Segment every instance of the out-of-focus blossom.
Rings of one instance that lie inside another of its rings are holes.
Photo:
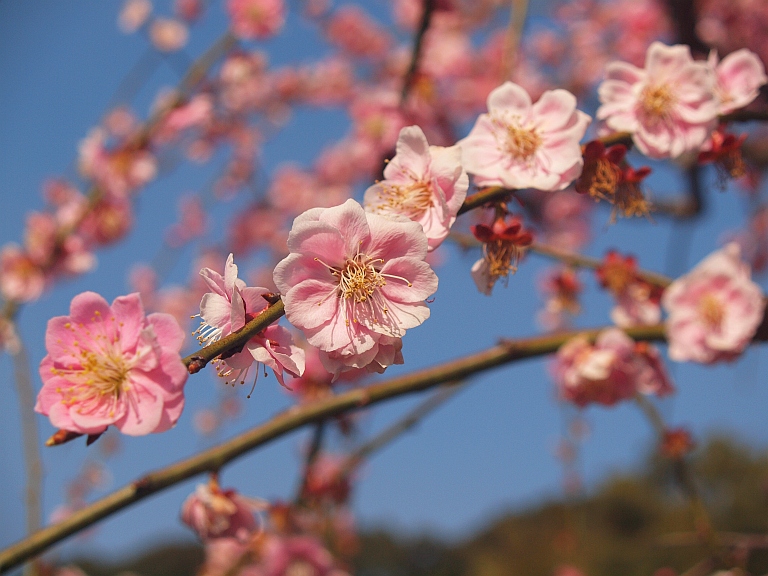
[[[132,227],[134,218],[132,204],[129,199],[117,196],[103,196],[94,202],[83,218],[78,227],[78,233],[88,242],[97,245],[105,245],[110,244],[124,237]]]
[[[204,234],[206,227],[207,217],[199,198],[191,196],[187,196],[180,199],[179,204],[180,217],[179,222],[172,225],[169,229],[166,235],[166,241],[170,247],[180,247],[191,240]]]
[[[352,191],[349,187],[342,185],[329,185],[320,183],[313,173],[301,169],[291,164],[284,164],[277,169],[267,193],[273,205],[285,213],[295,215],[315,207],[328,207],[337,205],[343,202],[351,196]]]
[[[565,189],[581,172],[583,163],[580,144],[591,117],[576,109],[576,97],[564,90],[546,91],[534,105],[526,91],[517,84],[506,82],[488,95],[488,114],[481,114],[467,137],[460,141],[464,168],[475,177],[475,182],[480,186],[498,185],[513,189],[530,188],[549,191]]]
[[[174,52],[179,50],[187,44],[189,34],[187,26],[179,20],[167,18],[156,18],[152,23],[150,27],[149,36],[152,43],[157,49],[163,52]]]
[[[142,26],[147,20],[152,11],[152,4],[150,0],[125,0],[121,9],[118,22],[120,28],[123,32],[128,33],[134,32]]]
[[[352,103],[348,110],[353,122],[355,135],[358,139],[367,140],[370,144],[367,149],[373,153],[373,162],[380,162],[382,154],[389,153],[395,145],[401,129],[414,122],[408,122],[400,106],[398,93],[393,90],[380,89],[372,91],[361,92]]]
[[[729,54],[720,62],[715,50],[710,52],[708,63],[714,71],[716,79],[716,92],[719,99],[719,114],[725,114],[744,107],[750,103],[757,97],[760,87],[768,82],[763,63],[756,54],[744,48]]]
[[[47,355],[40,364],[40,375],[44,384],[37,398],[36,411],[49,417],[53,425],[60,429],[87,434],[101,434],[112,424],[125,434],[138,435],[165,431],[175,425],[184,407],[183,388],[189,373],[178,355],[185,335],[171,315],[157,313],[146,316],[138,293],[116,298],[111,306],[100,296],[92,292],[85,292],[72,299],[69,316],[59,316],[49,320],[46,335]]]
[[[10,243],[3,246],[0,252],[0,291],[5,299],[20,302],[27,302],[35,300],[40,297],[46,285],[46,277],[38,264],[24,251],[16,244]]]
[[[391,44],[391,40],[386,30],[369,16],[361,7],[351,5],[341,7],[334,11],[328,20],[325,32],[330,43],[337,46],[352,56],[365,57],[380,57],[384,55]]]
[[[466,195],[469,178],[460,165],[461,152],[457,146],[448,148],[429,146],[422,130],[417,125],[401,129],[397,144],[397,153],[384,170],[384,180],[377,183],[367,189],[364,204],[367,211],[389,217],[405,217],[421,225],[427,237],[430,250],[436,249],[447,236]]]
[[[636,259],[632,256],[623,257],[616,251],[610,249],[596,272],[597,278],[603,288],[607,289],[616,299],[617,305],[611,310],[611,319],[618,326],[624,328],[633,326],[657,324],[661,319],[661,308],[660,304],[661,288],[653,285],[642,279],[638,274]]]
[[[498,216],[491,225],[479,224],[472,227],[472,231],[475,237],[483,243],[483,257],[472,266],[471,274],[479,291],[490,296],[493,287],[499,278],[504,278],[506,282],[510,273],[514,274],[517,269],[518,263],[525,250],[534,241],[531,233],[523,229],[523,223],[519,218]]]
[[[306,471],[302,497],[315,501],[322,501],[327,500],[337,505],[344,504],[348,500],[351,490],[350,475],[354,467],[347,457],[329,454],[321,454],[313,460],[310,468]]]
[[[714,163],[717,169],[721,184],[724,188],[728,179],[737,179],[746,175],[747,170],[742,153],[742,146],[748,135],[744,134],[739,136],[726,132],[725,127],[721,124],[710,136],[709,140],[703,145],[697,161],[702,164]]]
[[[271,576],[286,576],[296,574],[305,574],[315,576],[348,576],[346,573],[336,568],[334,558],[322,544],[315,538],[311,536],[287,536],[269,535],[261,549],[262,557],[256,570],[248,575]]]
[[[715,126],[719,103],[715,89],[715,76],[708,64],[692,60],[689,47],[685,45],[668,46],[655,41],[648,49],[644,70],[620,60],[607,65],[605,79],[597,89],[601,104],[596,117],[605,122],[608,128],[620,132],[630,132],[639,151],[652,158],[675,158],[686,152],[697,152]]]
[[[575,270],[569,267],[558,267],[549,269],[539,283],[540,290],[546,298],[545,307],[537,316],[538,323],[548,331],[554,331],[566,329],[570,324],[570,318],[580,313],[581,309],[579,301],[579,296],[583,288]]]
[[[625,160],[627,150],[626,146],[619,144],[606,148],[600,140],[594,140],[587,144],[584,151],[584,166],[581,174],[575,183],[575,188],[578,193],[588,195],[596,201],[603,200],[613,205],[611,219],[613,223],[617,214],[625,217],[646,216],[650,213],[650,204],[640,188],[640,183],[651,171],[650,167],[632,168]]]
[[[16,333],[15,326],[13,322],[3,317],[0,317],[0,352],[6,351],[12,355],[17,354],[21,349],[21,343]]]
[[[194,493],[189,496],[182,505],[181,516],[182,521],[198,534],[202,541],[217,538],[235,538],[245,544],[260,527],[253,513],[265,510],[268,506],[265,502],[242,496],[232,489],[223,490],[213,481],[208,484],[199,484]]]
[[[707,363],[735,359],[745,350],[762,320],[765,309],[765,302],[760,287],[752,281],[749,265],[742,261],[738,244],[730,243],[721,249],[709,255],[690,272],[674,281],[664,292],[661,303],[668,314],[666,323],[670,358],[677,361],[692,361]]]
[[[674,388],[655,349],[646,343],[636,343],[621,330],[613,328],[602,331],[592,346],[585,336],[578,336],[565,343],[559,350],[551,367],[551,371],[562,399],[572,402],[581,407],[591,403],[610,405],[632,397],[637,393],[663,396],[673,392]]]
[[[694,449],[695,444],[689,431],[683,428],[666,429],[662,437],[660,449],[662,454],[671,459],[679,459],[684,457]]]
[[[231,253],[226,260],[224,276],[206,267],[199,272],[210,291],[205,294],[200,303],[201,326],[196,333],[201,344],[208,344],[239,330],[268,306],[268,302],[261,296],[269,291],[261,287],[247,287],[244,281],[238,278],[238,270]],[[300,377],[304,369],[304,351],[295,345],[289,331],[279,325],[270,325],[247,341],[242,351],[221,360],[217,370],[220,376],[243,383],[254,362],[271,368],[280,384],[285,386],[284,372]],[[259,371],[257,366],[256,379]]]
[[[227,10],[230,16],[232,32],[238,37],[246,40],[267,38],[276,34],[281,30],[285,22],[285,8],[283,0],[227,0]]]
[[[383,369],[389,364],[402,362],[399,339],[407,329],[417,326],[429,317],[429,309],[423,301],[437,290],[437,277],[424,259],[427,253],[427,240],[420,225],[412,221],[398,222],[367,212],[352,199],[337,207],[311,209],[296,218],[288,238],[289,256],[279,263],[274,272],[275,284],[282,293],[288,320],[303,331],[309,343],[323,351],[331,361],[326,367],[337,374],[349,368],[361,368],[372,364]]]
[[[174,0],[174,10],[177,15],[187,22],[194,22],[199,18],[203,10],[203,5],[202,0]]]

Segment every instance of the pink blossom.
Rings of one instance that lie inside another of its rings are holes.
[[[245,323],[260,313],[269,303],[261,296],[269,291],[264,287],[247,287],[244,282],[237,277],[238,271],[231,253],[226,260],[224,276],[208,268],[202,268],[200,274],[210,290],[202,298],[200,305],[201,326],[196,333],[201,344],[209,344],[242,328]],[[283,373],[287,372],[294,376],[299,376],[303,373],[305,360],[303,350],[294,344],[290,332],[281,326],[270,325],[249,340],[241,351],[223,360],[217,370],[220,376],[243,382],[253,363],[260,363],[271,368],[281,385],[285,386]]]
[[[711,51],[707,62],[714,71],[716,78],[716,92],[720,102],[718,114],[726,114],[744,107],[753,101],[759,93],[759,88],[768,81],[763,63],[756,54],[747,49],[743,48],[727,55],[723,60],[719,61],[716,50]]]
[[[448,148],[429,146],[422,130],[417,126],[402,128],[398,139],[395,157],[389,162],[384,171],[385,179],[368,188],[365,194],[365,210],[385,216],[403,216],[420,224],[427,237],[430,251],[438,247],[447,236],[466,195],[468,178],[460,163],[461,150],[456,146]]]
[[[100,296],[92,292],[85,292],[72,299],[69,316],[53,317],[48,323],[46,334],[47,355],[40,364],[40,374],[44,384],[37,398],[36,411],[49,417],[53,425],[60,429],[87,434],[101,434],[111,424],[125,434],[138,435],[164,431],[173,427],[181,414],[184,404],[183,389],[188,373],[178,354],[185,335],[173,318],[166,314],[145,315],[140,297],[136,293],[116,298],[111,306]]]
[[[643,154],[656,158],[673,158],[690,151],[697,151],[715,126],[718,109],[718,99],[715,92],[715,77],[707,63],[693,61],[688,45],[667,46],[659,42],[653,42],[648,49],[644,69],[619,61],[608,63],[605,78],[597,90],[602,104],[597,112],[597,118],[604,121],[609,129],[632,133],[634,143]]]
[[[21,302],[33,301],[40,297],[46,285],[46,277],[39,265],[24,251],[16,244],[10,243],[3,246],[0,250],[0,292],[5,299]]]
[[[232,32],[240,38],[247,40],[265,38],[272,36],[279,32],[285,22],[285,8],[283,0],[228,0],[227,8],[231,21]]]
[[[182,22],[178,20],[167,18],[157,18],[152,22],[149,33],[151,42],[159,51],[166,52],[175,52],[181,49],[187,44],[189,33],[186,25]]]
[[[760,287],[752,281],[749,265],[742,261],[738,244],[731,243],[711,254],[690,272],[674,281],[665,291],[662,297],[662,304],[668,315],[666,324],[669,343],[669,358],[678,361],[694,361],[706,363],[735,359],[744,351],[762,320],[765,309],[765,302]]]
[[[528,188],[551,191],[564,189],[580,174],[583,163],[580,142],[590,121],[589,116],[576,109],[576,97],[564,90],[546,91],[534,105],[526,91],[517,84],[507,82],[490,93],[487,103],[489,113],[481,115],[467,137],[460,141],[464,167],[474,178],[479,186],[498,185],[513,189]]]
[[[326,34],[330,43],[339,47],[353,56],[366,57],[381,57],[386,53],[391,43],[388,32],[371,18],[364,10],[357,6],[348,5],[341,7],[334,11],[327,24]]]
[[[262,550],[263,557],[259,565],[260,570],[255,573],[261,576],[286,576],[294,574],[310,574],[314,576],[330,576],[334,574],[345,575],[345,573],[337,572],[334,565],[334,559],[318,540],[311,536],[283,536],[271,535],[264,544]]]
[[[282,293],[288,320],[303,331],[309,343],[325,352],[331,361],[325,368],[335,372],[351,367],[360,368],[370,365],[376,370],[401,361],[399,338],[410,328],[417,326],[429,317],[429,310],[424,300],[437,290],[437,277],[426,262],[427,240],[420,225],[410,221],[396,222],[366,211],[352,199],[337,207],[312,209],[297,217],[288,238],[289,255],[276,266],[274,273],[275,284]]]
[[[209,484],[199,484],[195,492],[188,497],[182,505],[181,517],[182,521],[195,531],[203,541],[216,538],[235,538],[242,542],[247,542],[252,534],[260,528],[253,513],[265,510],[267,506],[265,502],[241,496],[233,489],[221,490],[215,482]]]
[[[636,343],[619,329],[612,328],[601,332],[592,346],[585,336],[578,336],[568,341],[560,348],[552,365],[551,370],[561,397],[582,407],[593,402],[605,405],[612,405],[619,401],[632,398],[637,392],[662,396],[675,390],[667,375],[657,351],[646,343]]]
[[[150,0],[125,0],[121,9],[118,22],[121,30],[126,33],[130,33],[134,32],[146,22],[152,10],[152,4]]]
[[[337,205],[351,196],[352,190],[347,186],[321,184],[313,173],[302,169],[292,164],[284,164],[277,169],[272,182],[267,192],[273,205],[288,214],[298,214],[314,207],[328,207]]]

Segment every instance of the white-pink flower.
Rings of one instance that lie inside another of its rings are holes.
[[[238,37],[244,39],[253,39],[270,37],[279,32],[285,22],[285,11],[284,0],[227,0],[227,10],[231,19],[232,32]]]
[[[244,281],[238,278],[238,269],[233,260],[233,255],[229,254],[226,262],[224,276],[208,268],[201,269],[200,274],[211,291],[203,295],[200,304],[201,325],[195,333],[202,344],[212,343],[238,330],[267,307],[268,303],[262,296],[270,291],[262,287],[247,287]],[[221,360],[217,370],[219,375],[233,382],[239,380],[242,385],[254,361],[271,368],[281,385],[285,386],[283,373],[287,372],[296,377],[303,373],[305,361],[304,351],[294,344],[292,336],[289,331],[279,325],[271,325],[248,340],[242,351]]]
[[[417,125],[401,129],[396,148],[396,154],[383,171],[385,179],[368,188],[365,194],[364,203],[366,211],[386,216],[404,216],[420,224],[426,234],[430,251],[439,246],[448,234],[465,199],[468,186],[468,177],[461,165],[461,152],[458,146],[449,147],[429,146],[423,131]]]
[[[763,63],[756,54],[744,48],[729,54],[720,62],[715,50],[710,52],[708,63],[714,72],[716,79],[716,93],[719,99],[719,114],[726,114],[744,107],[750,103],[757,97],[760,87],[768,81]]]
[[[732,360],[739,356],[750,342],[762,320],[765,310],[765,301],[760,287],[752,281],[749,265],[741,260],[740,247],[735,243],[730,243],[706,258],[688,274],[677,279],[665,291],[662,297],[662,304],[668,314],[666,324],[670,358],[677,361],[693,361],[708,363],[724,360]]]
[[[611,328],[601,332],[593,345],[582,335],[569,340],[559,350],[551,367],[551,371],[561,398],[581,406],[593,403],[612,405],[619,401],[631,398],[637,393],[662,396],[674,392],[674,387],[665,370],[658,351],[647,343],[636,343],[619,329]]]
[[[184,334],[175,319],[168,314],[156,313],[145,317],[141,299],[137,293],[116,298],[111,306],[97,293],[85,292],[72,299],[69,315],[49,319],[46,334],[46,347],[49,353],[40,364],[40,375],[44,384],[37,398],[36,411],[49,417],[55,428],[86,434],[101,434],[111,424],[128,435],[140,435],[167,430],[176,424],[184,405],[183,388],[189,373],[178,355],[184,339]]]
[[[303,331],[309,343],[325,353],[326,368],[337,373],[350,367],[361,368],[375,362],[373,369],[383,369],[391,363],[400,363],[399,340],[408,328],[416,327],[429,317],[429,309],[424,301],[437,289],[437,277],[426,262],[427,240],[420,225],[411,221],[396,221],[366,212],[352,199],[337,207],[311,209],[296,218],[288,238],[289,255],[276,266],[274,273],[275,284],[282,293],[288,320]]]
[[[203,541],[215,538],[235,538],[242,542],[247,542],[250,536],[260,528],[254,513],[265,510],[268,506],[266,502],[245,497],[231,489],[223,490],[214,483],[198,485],[195,492],[186,499],[182,506],[181,517],[182,521],[195,531]]]
[[[583,164],[580,142],[591,120],[589,116],[576,109],[576,97],[562,89],[544,92],[535,105],[524,88],[511,82],[506,82],[489,94],[487,104],[489,112],[480,116],[468,136],[459,142],[462,152],[462,162],[465,170],[472,175],[479,186],[498,185],[513,189],[530,188],[548,191],[562,190],[580,175]]]
[[[606,126],[615,131],[631,133],[635,144],[642,154],[655,158],[675,158],[686,152],[698,151],[715,125],[719,103],[715,91],[715,77],[708,63],[694,61],[687,45],[667,46],[659,42],[653,42],[647,50],[644,70],[620,60],[609,63],[606,68],[605,79],[597,89],[601,105],[597,112],[597,119],[605,121]]]

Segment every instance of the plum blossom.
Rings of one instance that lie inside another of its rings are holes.
[[[729,54],[720,62],[715,50],[710,52],[708,63],[714,72],[716,80],[716,93],[719,99],[719,114],[727,114],[748,105],[757,97],[760,87],[768,82],[763,63],[756,54],[744,48]]]
[[[401,215],[421,224],[428,240],[428,250],[434,250],[446,238],[461,206],[465,199],[468,186],[468,176],[460,165],[461,152],[457,146],[449,147],[429,146],[422,130],[417,125],[401,129],[396,148],[396,154],[383,171],[385,179],[368,188],[365,194],[364,203],[366,211],[384,216]]]
[[[464,169],[475,177],[475,181],[479,186],[498,185],[514,189],[531,188],[548,191],[562,190],[578,177],[583,165],[580,142],[590,121],[590,117],[576,109],[576,97],[562,89],[544,92],[534,105],[526,89],[507,81],[489,94],[487,102],[489,112],[480,116],[467,137],[460,141]]]
[[[285,8],[283,0],[227,0],[227,10],[231,19],[232,32],[238,37],[244,39],[257,39],[270,37],[279,32],[285,21]]]
[[[438,279],[426,261],[427,239],[420,225],[410,221],[396,221],[366,212],[355,200],[347,200],[344,204],[330,208],[314,208],[295,218],[287,243],[290,253],[274,270],[274,282],[282,293],[288,320],[303,331],[309,343],[325,353],[321,356],[327,369],[337,375],[346,369],[367,367],[380,372],[392,363],[402,363],[400,339],[408,328],[416,327],[429,317],[429,309],[424,301],[437,289]]]
[[[685,152],[698,151],[715,125],[719,104],[715,89],[715,75],[708,64],[692,60],[689,47],[685,45],[667,46],[659,42],[653,42],[647,50],[644,70],[620,60],[609,63],[606,68],[605,79],[597,89],[601,105],[597,112],[597,118],[604,121],[607,127],[615,131],[630,132],[639,151],[652,158],[676,158]]]
[[[506,282],[510,273],[514,274],[517,270],[518,263],[527,248],[533,241],[533,235],[524,229],[522,221],[518,217],[501,215],[495,219],[491,225],[479,224],[472,227],[472,231],[475,237],[483,243],[483,257],[472,266],[471,274],[479,291],[486,295],[490,296],[494,285],[499,278],[504,278]]]
[[[200,304],[201,324],[196,333],[201,344],[209,344],[238,330],[267,307],[268,303],[262,296],[270,291],[262,287],[247,287],[244,281],[238,278],[238,270],[231,253],[226,260],[224,276],[208,268],[201,269],[200,274],[210,291],[203,295]],[[284,371],[296,377],[303,373],[305,363],[303,350],[295,345],[289,331],[279,325],[270,325],[249,340],[241,351],[220,361],[217,372],[222,377],[243,383],[253,363],[260,363],[271,368],[280,384],[285,386]]]
[[[151,42],[159,51],[166,52],[175,52],[181,49],[187,44],[189,33],[186,25],[182,22],[178,20],[170,18],[157,18],[152,22],[149,33]]]
[[[214,480],[209,484],[199,484],[195,492],[186,499],[182,506],[181,517],[182,521],[195,531],[203,541],[215,538],[235,538],[242,542],[247,542],[252,534],[260,528],[254,513],[267,509],[267,503],[262,501],[242,496],[232,489],[222,490]]]
[[[695,361],[709,364],[724,360],[733,360],[741,354],[749,343],[763,319],[765,303],[760,287],[752,281],[749,265],[742,260],[739,245],[732,242],[707,257],[688,274],[677,279],[665,290],[661,302],[668,315],[666,323],[670,358],[677,361]]]
[[[252,571],[245,570],[244,574],[255,576],[287,576],[295,574],[304,574],[316,576],[348,576],[347,573],[336,568],[334,558],[326,548],[313,536],[288,536],[270,535],[262,546],[262,558],[257,567],[254,566]]]
[[[616,305],[612,310],[610,315],[613,322],[618,326],[624,328],[632,326],[657,324],[661,319],[661,309],[660,304],[661,288],[651,284],[639,276],[636,259],[632,256],[624,257],[614,250],[609,250],[600,265],[596,270],[597,279],[602,287],[610,292],[616,300]]]
[[[646,343],[636,343],[619,329],[613,328],[600,332],[593,346],[584,335],[579,335],[565,343],[559,350],[551,367],[551,371],[561,398],[582,407],[590,403],[596,403],[610,406],[622,400],[632,398],[636,393],[662,395],[673,393],[674,387],[666,373],[658,351]]]
[[[137,293],[116,298],[111,306],[97,293],[85,292],[72,299],[69,316],[58,316],[49,320],[46,333],[46,347],[49,353],[40,364],[40,374],[44,384],[38,395],[35,411],[49,417],[53,425],[60,429],[85,434],[101,434],[111,424],[127,435],[141,435],[168,430],[176,424],[184,405],[183,389],[188,373],[178,354],[184,339],[184,334],[175,319],[168,314],[156,313],[145,317],[141,299]]]

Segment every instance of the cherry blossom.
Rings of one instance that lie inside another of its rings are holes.
[[[532,104],[529,94],[518,84],[507,82],[490,93],[487,102],[489,113],[481,115],[467,137],[460,141],[464,169],[473,176],[479,186],[498,185],[513,189],[528,188],[550,191],[564,189],[580,174],[583,164],[580,143],[591,117],[576,109],[576,97],[562,89],[545,92],[536,103]]]
[[[692,361],[707,363],[735,359],[744,351],[762,320],[765,309],[765,302],[760,287],[752,281],[749,265],[742,260],[739,245],[732,242],[707,257],[690,272],[674,281],[664,292],[661,302],[668,315],[666,323],[670,358],[677,361]]]
[[[461,152],[457,146],[448,147],[429,146],[422,130],[417,126],[402,128],[397,144],[396,154],[384,170],[385,179],[368,188],[365,194],[364,204],[366,211],[385,216],[400,215],[420,223],[427,237],[430,252],[439,246],[446,237],[466,196],[468,177],[460,165]]]
[[[568,341],[560,348],[551,367],[551,371],[561,397],[582,407],[590,403],[596,403],[610,406],[622,400],[632,398],[636,393],[651,394],[662,396],[671,393],[674,389],[657,351],[646,343],[636,343],[619,329],[612,328],[600,332],[593,346],[585,336],[580,335]]]
[[[760,87],[768,82],[763,63],[756,54],[744,48],[729,54],[720,62],[715,50],[710,52],[708,63],[714,71],[716,79],[716,93],[719,99],[719,114],[726,114],[744,107],[750,103],[757,97]]]
[[[58,316],[49,320],[46,335],[47,355],[40,364],[40,375],[44,384],[37,398],[36,411],[49,417],[53,425],[60,429],[86,434],[101,434],[111,424],[128,435],[140,435],[167,430],[176,424],[184,405],[183,388],[189,373],[178,355],[185,335],[171,315],[157,313],[145,316],[140,296],[136,293],[116,298],[111,306],[97,293],[85,292],[72,299],[69,316]]]
[[[407,329],[417,326],[430,316],[424,300],[437,290],[437,277],[424,259],[427,253],[427,240],[420,225],[410,221],[399,222],[366,212],[355,200],[347,200],[343,205],[309,210],[296,218],[288,238],[289,255],[276,266],[274,273],[275,284],[282,293],[288,320],[303,331],[309,343],[324,352],[331,361],[325,368],[337,373],[350,367],[361,368],[373,364],[375,369],[402,362],[399,339]]]
[[[232,489],[222,490],[214,480],[208,484],[199,484],[194,493],[189,496],[182,505],[181,517],[182,521],[195,531],[203,541],[216,538],[235,538],[242,542],[247,542],[252,534],[259,529],[259,525],[253,513],[267,509],[266,502],[242,496]]]
[[[283,27],[285,20],[285,8],[283,0],[227,0],[227,10],[230,16],[232,32],[241,39],[253,39],[264,38],[274,35]]]
[[[247,287],[244,281],[238,278],[238,270],[231,253],[226,260],[224,276],[208,268],[201,269],[200,274],[210,290],[202,298],[200,304],[201,325],[195,333],[202,344],[214,342],[238,330],[267,307],[268,303],[263,297],[270,290],[260,287]],[[285,386],[284,371],[296,377],[303,373],[305,360],[303,350],[294,344],[292,334],[282,326],[271,325],[248,340],[242,351],[221,360],[217,370],[220,376],[232,381],[240,380],[242,384],[255,361],[271,368],[281,385]]]
[[[706,63],[693,61],[688,45],[667,46],[659,42],[653,42],[648,49],[644,69],[619,61],[609,63],[606,68],[605,79],[597,89],[601,104],[596,117],[604,121],[608,128],[621,132],[630,132],[636,146],[643,154],[655,158],[675,158],[686,152],[697,151],[715,125],[719,104],[715,89],[715,75]]]

